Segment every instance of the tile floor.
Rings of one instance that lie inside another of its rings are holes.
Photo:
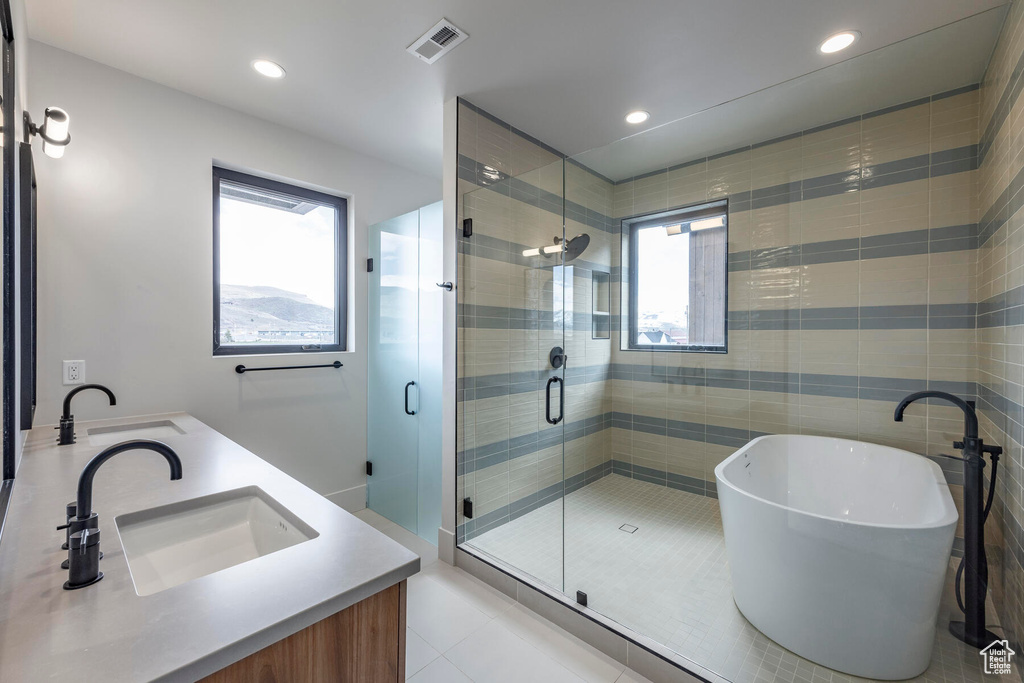
[[[717,500],[612,474],[566,496],[564,507],[559,500],[473,539],[470,545],[562,591],[563,569],[566,595],[575,595],[577,588],[587,592],[589,607],[639,633],[646,635],[703,667],[734,683],[803,683],[867,681],[836,672],[791,653],[764,636],[746,621],[734,604]],[[937,630],[932,666],[915,681],[934,683],[996,682],[997,678],[983,675],[978,653],[952,637],[944,626]],[[951,614],[953,606],[952,570],[941,614]],[[624,523],[638,528],[632,534],[620,528]]]
[[[408,581],[407,681],[415,683],[651,683],[646,679],[463,571],[438,561],[436,547],[368,509],[355,513],[358,517],[420,555],[422,571]]]

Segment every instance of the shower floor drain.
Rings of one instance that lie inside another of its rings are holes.
[[[631,525],[627,524],[623,524],[619,529],[626,532],[631,534],[637,531],[638,527]]]

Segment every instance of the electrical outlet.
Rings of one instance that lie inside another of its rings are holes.
[[[63,363],[63,385],[77,385],[86,383],[85,377],[86,365],[84,360],[65,360]]]

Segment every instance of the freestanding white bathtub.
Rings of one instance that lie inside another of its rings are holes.
[[[751,624],[780,645],[808,659],[842,672],[869,678],[896,680],[918,676],[929,666],[938,612],[958,515],[940,467],[928,459],[906,451],[856,441],[812,436],[772,435],[754,439],[715,468],[720,505],[736,605]]]

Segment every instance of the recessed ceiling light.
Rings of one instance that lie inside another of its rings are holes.
[[[279,64],[265,59],[257,59],[252,62],[253,69],[260,74],[269,78],[276,79],[284,78],[286,72]]]
[[[625,118],[626,122],[633,124],[639,124],[647,121],[650,117],[649,111],[637,110],[627,114]]]
[[[825,54],[829,54],[837,52],[847,48],[857,41],[860,35],[858,31],[843,31],[827,38],[819,47],[819,51]]]

